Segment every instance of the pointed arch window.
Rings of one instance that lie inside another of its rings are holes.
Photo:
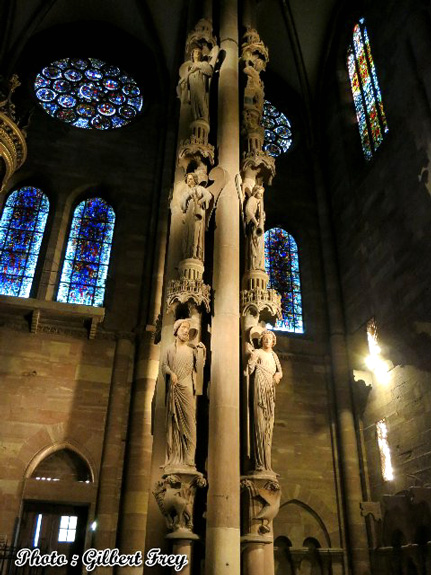
[[[105,287],[110,257],[115,221],[115,214],[113,209],[103,198],[91,198],[79,203],[74,212],[64,260],[57,298],[60,302],[97,306],[103,306]]]
[[[6,201],[0,222],[0,294],[5,295],[29,298],[41,245],[49,211],[49,201],[47,197],[40,189],[30,186],[25,186],[11,193]]]
[[[384,136],[388,131],[388,126],[383,106],[382,99],[366,27],[362,17],[354,27],[352,41],[347,51],[347,65],[358,124],[362,147],[366,159],[370,160],[383,140]]]
[[[299,267],[298,248],[293,236],[281,228],[273,228],[265,232],[265,266],[269,279],[268,287],[274,289],[281,295],[282,303],[282,320],[278,320],[274,329],[290,332],[299,333],[304,333],[300,276]]]

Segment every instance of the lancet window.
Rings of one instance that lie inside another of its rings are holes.
[[[62,270],[58,293],[57,301],[94,306],[102,306],[103,304],[115,222],[115,214],[113,209],[103,198],[92,198],[79,203],[74,212]]]
[[[49,201],[47,197],[40,189],[30,186],[25,186],[11,193],[6,201],[0,222],[0,294],[4,295],[28,298],[30,294],[44,232],[49,212]]]
[[[265,266],[269,279],[268,287],[274,289],[281,295],[282,303],[282,320],[278,320],[274,329],[290,332],[299,333],[304,333],[301,288],[299,265],[298,248],[293,236],[281,228],[272,228],[265,232]]]
[[[375,67],[372,55],[366,26],[363,17],[354,27],[352,41],[347,50],[347,65],[358,124],[360,137],[365,159],[370,160],[383,140],[384,134],[388,132],[388,127],[383,105]]]

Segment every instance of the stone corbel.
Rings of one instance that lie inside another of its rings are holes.
[[[165,474],[162,479],[156,483],[153,493],[161,512],[165,518],[166,524],[170,532],[169,537],[172,538],[176,537],[184,539],[195,538],[193,531],[193,518],[194,502],[197,489],[206,487],[207,483],[203,475],[198,472],[185,473],[185,472]]]
[[[274,476],[254,475],[244,476],[241,480],[241,486],[243,517],[243,539],[252,536],[253,541],[265,543],[269,541],[272,542],[271,529],[271,523],[278,513],[280,505],[281,493],[280,485]]]

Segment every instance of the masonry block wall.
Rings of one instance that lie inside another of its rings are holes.
[[[429,279],[431,275],[431,191],[429,179],[431,131],[430,96],[430,15],[428,3],[412,2],[365,2],[361,12],[342,17],[352,25],[342,24],[335,49],[327,62],[338,70],[337,75],[329,73],[322,97],[322,143],[327,143],[326,174],[332,213],[352,371],[366,369],[364,361],[367,354],[366,325],[371,316],[376,318],[383,358],[390,361],[388,380],[385,384],[375,377],[366,404],[357,406],[357,418],[362,420],[364,443],[364,478],[369,474],[369,484],[363,483],[369,499],[380,500],[384,494],[394,494],[413,485],[429,484],[431,476],[430,432],[431,382],[430,346],[431,340],[431,304]],[[366,162],[362,154],[345,63],[347,46],[357,17],[365,17],[389,127],[389,132],[372,160]],[[384,481],[381,473],[375,423],[386,418],[394,472],[394,481]]]

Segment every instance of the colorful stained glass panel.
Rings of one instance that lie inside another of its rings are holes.
[[[66,251],[57,298],[58,301],[93,306],[102,306],[103,302],[115,221],[115,214],[112,208],[102,198],[92,198],[79,204],[75,210]]]
[[[127,125],[142,110],[143,102],[141,91],[134,79],[122,72],[116,67],[107,64],[100,60],[92,58],[84,59],[76,59],[64,58],[42,69],[41,73],[37,75],[34,83],[35,93],[41,105],[49,115],[74,126],[79,128],[104,130],[117,128]]]
[[[371,52],[367,30],[363,18],[355,26],[353,32],[353,38],[347,54],[347,65],[359,129],[362,147],[366,159],[370,160],[383,140],[384,134],[388,131],[388,127],[374,63]]]
[[[0,294],[22,297],[29,297],[49,210],[49,201],[42,191],[34,187],[27,186],[15,191],[8,197],[0,222]]]
[[[269,279],[268,287],[274,289],[281,295],[282,305],[282,320],[278,320],[274,329],[297,333],[304,333],[299,265],[297,244],[292,236],[287,232],[280,228],[273,228],[265,232],[265,266]]]

